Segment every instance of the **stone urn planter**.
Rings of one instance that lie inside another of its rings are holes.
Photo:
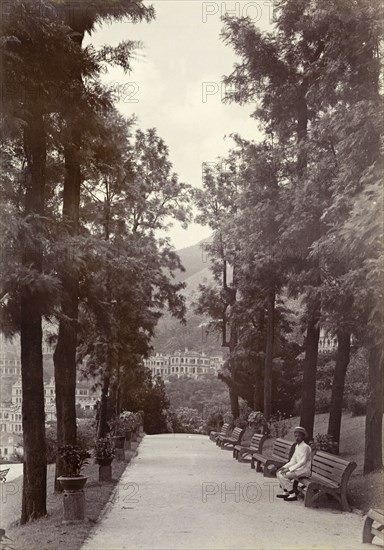
[[[131,441],[133,441],[132,436],[133,435],[132,432],[127,432],[125,436],[124,449],[127,450],[131,450]]]
[[[115,449],[122,449],[124,448],[125,436],[113,436],[113,442]]]
[[[79,476],[75,477],[59,476],[58,479],[65,492],[75,492],[82,491],[84,488],[87,480],[87,476]]]
[[[95,457],[95,461],[99,466],[99,482],[108,482],[112,481],[112,469],[111,465],[116,453],[116,450],[110,436],[105,436],[107,437],[97,439],[94,446]]]
[[[101,459],[96,458],[96,461],[99,466],[99,482],[111,482],[112,480],[112,468],[111,463],[112,465],[113,458],[105,459],[107,458]]]
[[[123,435],[121,436],[115,436],[111,439],[113,439],[113,444],[114,444],[116,460],[125,460],[125,451],[124,447],[125,443],[125,436]]]
[[[62,464],[64,473],[58,479],[63,489],[63,497],[64,523],[80,522],[85,520],[85,501],[84,488],[88,477],[82,474],[82,469],[89,461],[90,456],[89,452],[77,446],[69,445],[59,447],[58,451]]]

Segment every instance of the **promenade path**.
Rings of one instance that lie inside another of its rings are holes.
[[[118,485],[112,502],[108,504],[100,523],[96,526],[81,550],[136,549],[291,549],[363,549],[368,547],[360,542],[363,519],[358,514],[341,512],[337,509],[317,509],[305,508],[302,501],[288,503],[274,497],[279,491],[276,479],[265,478],[251,469],[249,463],[241,464],[234,460],[230,451],[221,450],[205,436],[182,434],[167,434],[145,437],[139,448],[139,454],[127,467]]]

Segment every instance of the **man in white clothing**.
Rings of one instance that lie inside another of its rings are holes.
[[[277,475],[280,485],[283,490],[283,494],[278,494],[276,498],[284,498],[285,501],[297,501],[297,494],[294,488],[294,481],[302,477],[308,477],[311,472],[311,447],[304,442],[305,437],[307,437],[307,433],[305,429],[299,426],[294,429],[294,435],[296,443],[293,455],[287,464],[277,471]]]

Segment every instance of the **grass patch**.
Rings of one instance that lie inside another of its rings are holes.
[[[63,494],[54,492],[54,468],[49,468],[47,479],[48,484],[47,499],[47,517],[22,526],[13,524],[10,528],[6,529],[6,533],[13,541],[8,543],[16,550],[56,550],[61,547],[73,550],[79,550],[97,521],[105,505],[117,497],[115,488],[120,478],[127,466],[127,462],[114,461],[112,464],[112,475],[113,481],[109,483],[98,481],[99,465],[91,464],[85,467],[84,474],[88,476],[85,492],[85,509],[86,521],[74,524],[63,524]],[[126,459],[134,457],[134,451],[126,451]],[[17,499],[19,504],[18,515],[20,514],[21,500],[21,491]],[[15,498],[11,506],[15,510]],[[132,443],[133,450],[136,444]]]

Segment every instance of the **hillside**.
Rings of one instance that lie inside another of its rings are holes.
[[[185,269],[185,272],[178,272],[175,278],[179,281],[185,281],[194,275],[199,273],[208,266],[208,260],[204,245],[210,241],[210,237],[202,240],[196,244],[176,251],[177,252]]]
[[[171,317],[170,313],[165,313],[157,325],[155,336],[152,342],[153,347],[156,352],[170,352],[186,348],[197,351],[203,351],[207,353],[223,353],[219,335],[206,335],[203,326],[207,321],[206,317],[195,314],[194,305],[198,298],[198,288],[200,284],[206,283],[212,280],[212,275],[209,269],[208,258],[203,245],[210,240],[206,239],[196,244],[177,251],[186,271],[177,275],[176,280],[185,282],[186,286],[183,292],[187,304],[186,324],[182,325],[179,321]]]
[[[221,344],[221,334],[206,334],[203,325],[208,322],[208,318],[197,314],[193,311],[199,295],[199,285],[208,283],[213,280],[209,267],[209,258],[204,245],[210,239],[205,239],[196,244],[177,251],[182,263],[185,268],[185,272],[179,272],[176,276],[176,280],[184,282],[186,286],[183,292],[186,299],[187,312],[186,317],[186,324],[182,325],[179,321],[172,318],[170,314],[166,312],[157,325],[155,335],[152,341],[153,351],[167,353],[186,348],[196,351],[203,351],[207,353],[226,353]],[[300,318],[303,308],[300,298],[295,299],[284,294],[282,297],[286,311],[286,315],[292,331],[287,338],[302,344],[303,339],[302,328],[300,324]]]

